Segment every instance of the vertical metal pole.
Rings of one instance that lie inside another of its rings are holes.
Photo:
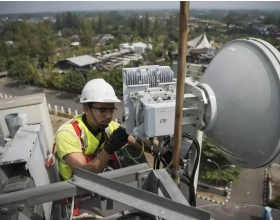
[[[186,66],[187,44],[188,25],[189,13],[189,2],[181,1],[180,4],[179,27],[179,33],[178,56],[178,60],[177,79],[176,100],[175,119],[174,140],[173,155],[172,162],[174,170],[173,175],[174,181],[178,186],[178,174],[180,158],[180,154],[182,135],[182,127],[183,107],[184,95],[185,73]]]
[[[57,116],[58,112],[57,105],[54,105],[55,109],[55,113]]]

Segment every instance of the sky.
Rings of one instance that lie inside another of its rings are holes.
[[[67,10],[71,11],[84,10],[90,11],[99,10],[122,10],[129,9],[142,10],[147,10],[155,9],[153,10],[168,9],[179,9],[179,1],[158,1],[160,2],[152,1],[143,2],[137,1],[128,1],[124,2],[120,1],[65,1],[51,1],[45,2],[35,1],[31,2],[21,1],[0,1],[0,14],[17,13],[49,12],[67,11]],[[276,10],[280,10],[280,2],[262,1],[264,2],[252,1],[250,2],[246,1],[242,1],[238,2],[231,1],[225,2],[227,1],[190,1],[190,9],[247,9]]]

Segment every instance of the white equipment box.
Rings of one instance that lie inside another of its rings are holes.
[[[161,103],[157,103],[147,104],[145,107],[145,116],[144,120],[145,130],[146,134],[150,137],[160,136],[171,135],[174,133],[175,107],[175,101],[165,101]]]

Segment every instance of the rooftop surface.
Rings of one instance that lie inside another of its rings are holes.
[[[83,55],[81,56],[74,57],[70,58],[67,58],[67,60],[79,66],[83,66],[97,63],[98,62],[100,61],[96,58],[89,55]]]

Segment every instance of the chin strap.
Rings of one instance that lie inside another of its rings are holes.
[[[90,107],[88,103],[87,104],[87,105],[89,109],[91,115],[94,121],[98,126],[101,130],[105,130],[108,126],[109,125],[103,125],[99,124],[97,120],[92,112]]]

